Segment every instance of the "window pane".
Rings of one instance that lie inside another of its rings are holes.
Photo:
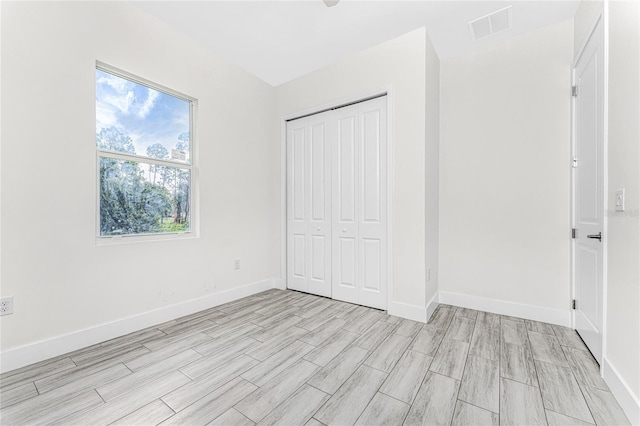
[[[190,231],[190,189],[191,175],[189,169],[100,157],[100,236],[106,236]]]
[[[133,82],[96,68],[96,144],[100,149],[189,163],[190,159],[189,139],[190,133],[190,102]]]

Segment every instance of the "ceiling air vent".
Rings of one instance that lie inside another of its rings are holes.
[[[468,23],[473,41],[477,41],[485,38],[497,33],[511,28],[511,6],[510,6],[476,19]]]

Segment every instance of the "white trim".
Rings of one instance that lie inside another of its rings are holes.
[[[393,275],[394,270],[393,255],[393,235],[392,231],[393,225],[393,201],[394,171],[393,162],[394,158],[393,153],[393,122],[394,118],[393,99],[393,89],[391,85],[386,87],[387,115],[386,119],[387,139],[387,201],[386,206],[387,210],[386,214],[387,232],[387,289],[387,310],[393,310],[392,305],[394,303],[393,296],[394,292]]]
[[[608,187],[609,181],[608,177],[609,173],[608,162],[608,134],[609,96],[608,97],[609,68],[609,1],[605,0],[602,12],[604,45],[603,57],[604,61],[603,90],[603,170],[603,208],[604,212],[609,212],[609,194]],[[602,240],[602,276],[602,361],[600,365],[601,376],[603,374],[604,360],[607,355],[607,315],[608,293],[608,213],[603,214],[603,228],[602,232],[604,236]],[[639,421],[634,424],[640,424]]]
[[[286,127],[287,121],[301,117],[325,111],[338,106],[365,101],[373,97],[386,96],[387,108],[387,276],[387,311],[397,311],[396,307],[392,307],[393,301],[393,261],[392,230],[393,218],[392,214],[393,200],[393,133],[392,129],[393,117],[393,89],[391,85],[383,89],[361,93],[332,101],[319,105],[283,115],[280,122],[280,198],[281,218],[280,223],[281,229],[280,236],[281,240],[280,247],[280,268],[281,280],[285,288],[287,288],[287,237],[286,198],[287,136]],[[404,312],[404,307],[399,310]]]
[[[434,312],[438,306],[439,304],[439,294],[437,291],[432,298],[427,304],[426,307],[426,321],[428,322]]]
[[[274,281],[273,288],[284,290],[286,289],[286,286],[283,279],[279,278],[274,278]]]
[[[0,355],[0,372],[5,372],[61,355],[118,337],[177,318],[207,309],[270,289],[277,288],[278,281],[271,279],[267,279],[238,287],[218,292],[208,295],[110,322],[33,343],[4,351]]]
[[[390,315],[392,315],[420,322],[425,323],[427,318],[426,312],[427,312],[426,308],[421,306],[415,305],[406,304],[401,302],[393,301],[389,301],[387,313]]]
[[[619,403],[627,417],[633,425],[640,425],[640,400],[632,391],[628,385],[619,373],[611,364],[606,357],[603,360],[602,367],[603,377],[608,387],[618,403]]]
[[[543,322],[565,326],[571,326],[571,313],[569,309],[565,310],[555,309],[539,306],[507,301],[456,293],[439,291],[439,302],[456,306],[489,312]]]

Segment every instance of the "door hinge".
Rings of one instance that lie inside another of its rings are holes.
[[[577,85],[573,85],[571,89],[571,96],[573,97],[577,97],[579,92],[578,86]]]
[[[578,164],[578,159],[577,157],[573,157],[572,160],[572,168],[577,168]]]
[[[571,238],[574,239],[576,238],[577,231],[576,228],[572,228],[571,233]]]
[[[572,301],[572,309],[575,310],[576,308],[576,301],[574,298]]]

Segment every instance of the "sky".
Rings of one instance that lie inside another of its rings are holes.
[[[169,153],[174,149],[181,133],[189,132],[189,102],[105,72],[97,68],[96,73],[96,134],[103,128],[116,127],[119,131],[131,138],[134,144],[137,155],[146,155],[147,147],[156,143],[162,144]]]

